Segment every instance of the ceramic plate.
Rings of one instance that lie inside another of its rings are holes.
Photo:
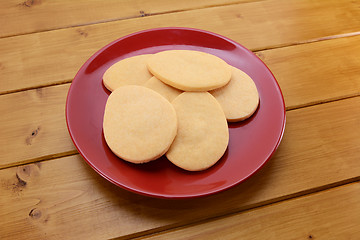
[[[186,198],[203,196],[216,193],[229,188],[243,181],[252,175],[266,163],[277,148],[282,138],[285,125],[285,109],[283,97],[277,81],[264,63],[250,51],[238,43],[217,34],[201,30],[185,28],[161,28],[142,31],[121,38],[107,45],[94,54],[81,68],[74,79],[69,90],[66,105],[66,116],[69,132],[76,147],[85,160],[92,168],[109,181],[125,189],[144,195],[163,198]],[[260,105],[252,117],[242,122],[229,124],[230,139],[228,148],[223,157],[214,166],[207,170],[199,172],[189,172],[176,167],[164,157],[152,162],[140,165],[128,163],[115,156],[108,147],[103,137],[102,126],[105,105],[110,92],[102,85],[102,77],[105,71],[114,63],[125,58],[141,54],[149,54],[172,49],[187,49],[201,51],[213,54],[223,59],[229,64],[246,72],[254,81],[258,89],[260,100]]]

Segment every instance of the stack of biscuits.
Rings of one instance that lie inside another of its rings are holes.
[[[180,168],[190,171],[202,171],[212,166],[222,157],[226,150],[229,142],[228,122],[236,122],[249,118],[257,109],[259,102],[259,95],[255,84],[249,76],[239,69],[231,66],[217,56],[199,51],[185,50],[169,50],[151,54],[140,55],[124,59],[112,65],[105,73],[103,77],[103,84],[111,93],[106,104],[103,123],[103,130],[105,139],[112,152],[122,159],[134,163],[143,163],[155,160],[165,154],[168,160]]]

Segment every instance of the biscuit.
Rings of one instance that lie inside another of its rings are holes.
[[[114,64],[104,73],[103,78],[103,83],[106,88],[110,91],[112,91],[121,86],[130,85],[142,85],[148,80],[152,77],[152,74],[148,71],[146,63],[148,58],[152,55],[149,54],[143,54],[145,55],[140,55],[127,58],[120,61]]]
[[[182,93],[182,91],[172,87],[164,83],[155,77],[151,77],[144,85],[144,86],[149,88],[157,92],[171,102],[172,100]]]
[[[244,120],[250,117],[256,110],[258,106],[259,102],[259,95],[255,84],[251,78],[244,72],[237,68],[231,66],[232,70],[232,76],[230,82],[226,85],[210,92],[216,99],[219,102],[223,109],[228,122],[234,122]]]
[[[160,80],[169,85],[184,91],[209,91],[223,86],[227,84],[231,77],[231,70],[229,65],[222,59],[214,55],[202,52],[189,50],[169,50],[156,53],[149,57],[147,64],[149,71]]]
[[[110,95],[106,103],[103,124],[103,131],[106,142],[114,154],[127,161],[134,163],[144,163],[158,158],[166,152],[175,138],[177,131],[177,117],[174,108],[170,102],[156,92],[146,87],[133,85],[129,85],[120,87],[113,91]]]
[[[223,155],[227,148],[229,139],[229,134],[227,122],[222,108],[213,96],[207,92],[184,92],[174,99],[172,103],[176,111],[178,119],[178,132],[172,145],[166,154],[166,156],[172,163],[181,168],[191,171],[198,171],[206,169],[215,164]]]

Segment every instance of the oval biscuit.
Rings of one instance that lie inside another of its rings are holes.
[[[103,123],[103,129],[105,140],[112,151],[119,157],[127,161],[135,163],[144,163],[158,158],[166,152],[175,138],[177,130],[177,120],[176,113],[171,103],[155,91],[142,86],[129,85],[120,87],[113,91],[110,95],[106,103]]]
[[[207,53],[189,50],[169,50],[154,54],[149,57],[147,65],[150,72],[160,80],[169,85],[184,91],[207,91],[221,87],[227,84],[231,77],[231,70],[229,65],[219,57]]]
[[[143,54],[145,55],[140,55],[127,58],[120,61],[114,64],[104,73],[103,78],[103,83],[106,88],[110,91],[112,91],[121,86],[130,85],[142,85],[148,80],[152,77],[152,74],[148,71],[146,63],[148,58],[149,58],[150,54]]]
[[[229,122],[234,122],[244,120],[250,117],[256,110],[258,106],[259,102],[259,95],[255,84],[251,78],[244,72],[237,68],[231,66],[232,72],[232,76],[230,82],[226,85],[221,88],[211,91],[210,92],[216,99],[219,102],[223,109],[226,117]]]
[[[228,145],[229,135],[227,122],[225,116],[221,107],[214,97],[207,92],[184,92],[174,99],[172,103],[176,111],[178,119],[178,132],[172,145],[166,154],[167,158],[173,163],[179,167],[191,171],[198,171],[206,169],[215,164],[223,155]]]

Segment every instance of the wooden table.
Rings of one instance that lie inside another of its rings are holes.
[[[3,0],[0,9],[0,195],[0,239],[102,239],[117,238],[166,239],[360,239],[360,7],[359,0],[296,0],[237,1],[227,0],[137,1],[125,0],[89,1]],[[224,192],[203,198],[179,200],[168,200],[146,197],[129,192],[109,183],[88,166],[75,149],[67,131],[64,109],[68,89],[78,69],[94,52],[115,39],[140,30],[168,26],[191,27],[211,31],[233,39],[253,51],[269,66],[279,83],[284,95],[287,112],[286,130],[279,149],[267,165],[247,181]]]

